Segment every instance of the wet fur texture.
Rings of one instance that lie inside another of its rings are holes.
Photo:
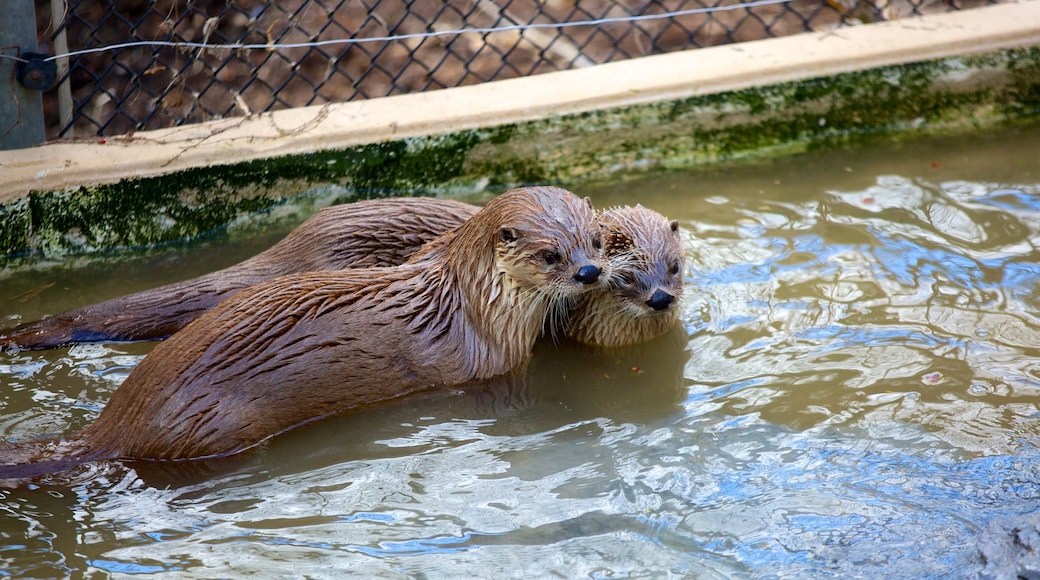
[[[599,219],[604,235],[604,252],[611,264],[612,275],[607,288],[584,296],[571,313],[567,335],[580,342],[593,345],[614,347],[644,342],[664,334],[673,327],[680,313],[680,302],[684,292],[685,254],[678,223],[642,206],[609,209],[602,213]]]
[[[228,298],[156,347],[119,387],[96,422],[65,440],[51,440],[0,446],[0,477],[25,477],[100,459],[176,460],[230,455],[249,449],[282,432],[329,415],[394,399],[419,391],[491,378],[526,364],[547,317],[558,307],[609,280],[609,264],[602,258],[600,230],[590,203],[556,187],[515,189],[496,198],[464,224],[435,240],[420,254],[401,266],[292,274],[252,286]],[[597,281],[579,281],[576,273],[590,266],[603,270]]]
[[[152,340],[166,338],[226,298],[243,289],[282,275],[299,272],[399,265],[423,245],[459,225],[478,212],[479,207],[455,201],[426,198],[395,198],[359,202],[325,208],[295,229],[280,242],[254,257],[228,268],[202,276],[75,309],[38,321],[28,322],[0,332],[0,346],[14,345],[24,349],[50,348],[73,342],[112,340]]]
[[[226,298],[243,289],[281,275],[297,272],[400,265],[427,243],[476,214],[480,207],[455,201],[430,198],[395,198],[357,202],[323,209],[269,249],[244,262],[207,275],[72,310],[38,321],[26,323],[0,332],[0,345],[15,345],[21,348],[48,348],[72,342],[110,340],[152,340],[166,338]],[[570,314],[570,323],[557,330],[590,345],[617,346],[642,342],[666,332],[677,319],[682,292],[684,251],[674,222],[649,209],[638,206],[609,209],[600,216],[607,253],[613,268],[610,288],[591,294]],[[676,299],[662,312],[648,307],[646,301],[659,288]],[[677,277],[670,272],[677,260],[681,268]]]

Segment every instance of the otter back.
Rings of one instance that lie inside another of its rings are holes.
[[[25,323],[0,331],[0,346],[12,345],[25,349],[49,348],[73,342],[128,340],[153,340],[166,338],[224,299],[245,288],[285,274],[297,272],[397,265],[403,263],[422,245],[459,225],[478,211],[479,207],[455,201],[426,198],[395,198],[366,201],[324,208],[269,249],[241,263],[206,275],[67,311],[42,320]]]

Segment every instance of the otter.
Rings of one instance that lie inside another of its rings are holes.
[[[239,264],[203,276],[90,305],[0,331],[0,344],[26,349],[54,347],[73,342],[113,340],[163,340],[230,295],[271,278],[295,272],[398,265],[405,261],[426,243],[464,222],[481,208],[452,200],[425,198],[394,198],[356,202],[323,209],[271,248]],[[614,240],[605,253],[614,264],[610,290],[604,290],[601,299],[591,294],[571,316],[569,337],[589,345],[620,346],[649,340],[666,331],[677,320],[683,287],[681,272],[684,256],[677,223],[643,207],[615,207],[603,213],[600,219],[606,240]]]
[[[566,313],[567,301],[602,286],[611,269],[602,256],[600,229],[590,202],[558,187],[532,187],[513,190],[496,197],[465,223],[432,241],[420,255],[399,266],[295,273],[257,284],[232,295],[157,346],[127,377],[94,423],[64,439],[0,445],[0,478],[24,477],[64,470],[85,462],[104,459],[181,460],[223,457],[246,451],[285,431],[344,411],[366,407],[421,391],[498,377],[525,365],[547,318]]]
[[[679,305],[684,289],[685,254],[677,221],[671,221],[654,211],[638,205],[634,207],[613,208],[602,213],[600,219],[603,235],[604,253],[611,262],[612,275],[605,289],[585,295],[571,313],[566,334],[580,343],[609,347],[623,346],[644,342],[665,334],[674,326],[679,316]]]
[[[397,265],[403,263],[421,246],[459,225],[478,212],[479,207],[457,201],[426,198],[392,198],[358,202],[324,208],[266,251],[231,267],[198,277],[71,310],[37,321],[24,323],[0,332],[0,346],[10,345],[23,349],[50,348],[70,343],[111,340],[156,340],[166,338],[226,298],[245,288],[279,276],[297,272]]]

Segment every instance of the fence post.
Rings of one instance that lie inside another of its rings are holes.
[[[41,91],[28,89],[16,80],[14,72],[17,61],[7,58],[0,58],[0,150],[23,148],[42,143],[45,139],[42,100]],[[37,51],[36,23],[33,0],[3,0],[3,7],[0,11],[0,53],[9,56],[16,56],[20,53]]]

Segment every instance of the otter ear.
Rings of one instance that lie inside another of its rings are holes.
[[[502,227],[499,231],[499,238],[503,243],[509,244],[514,242],[518,239],[519,235],[516,229],[508,227]]]
[[[678,220],[672,220],[669,225],[672,232],[677,233],[678,233],[679,229],[679,224]]]

